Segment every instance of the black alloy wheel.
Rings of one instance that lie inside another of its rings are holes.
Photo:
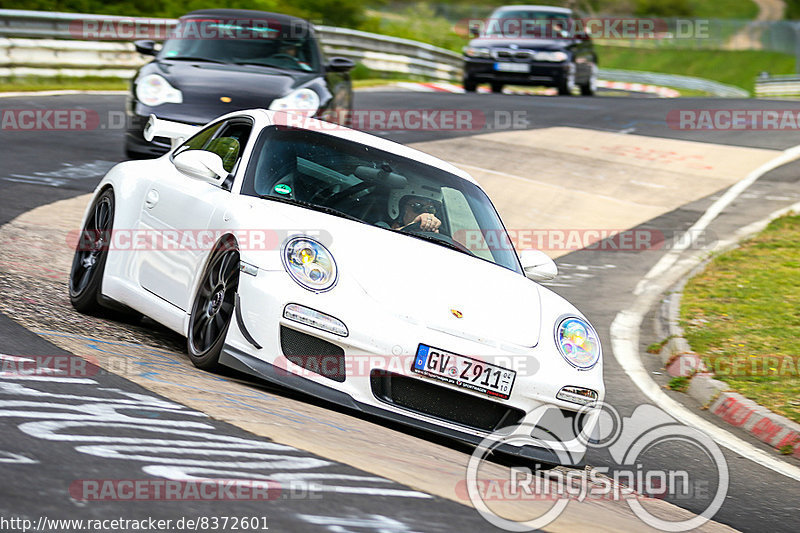
[[[202,276],[192,308],[187,341],[187,350],[194,365],[202,369],[211,371],[217,369],[220,355],[228,328],[233,318],[240,271],[239,252],[229,243],[225,243],[214,251]]]

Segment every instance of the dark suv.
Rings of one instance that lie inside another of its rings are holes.
[[[504,85],[544,86],[557,88],[560,95],[571,95],[577,86],[582,94],[588,96],[595,94],[597,74],[597,59],[590,37],[580,29],[569,9],[546,6],[505,6],[494,11],[489,19],[477,26],[470,25],[470,35],[474,37],[464,49],[464,73],[463,84],[466,92],[474,92],[480,83],[489,83],[493,92],[501,93]]]

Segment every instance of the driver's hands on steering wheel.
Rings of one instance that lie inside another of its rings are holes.
[[[411,223],[402,227],[404,228],[418,224],[421,231],[438,233],[442,222],[432,214],[428,213],[423,213],[416,216]]]

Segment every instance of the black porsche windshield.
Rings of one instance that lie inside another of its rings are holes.
[[[180,21],[164,44],[159,56],[160,59],[189,60],[231,64],[254,65],[283,69],[303,71],[318,71],[319,61],[316,45],[310,30],[288,32],[284,29],[276,28],[267,21],[233,21],[189,19]]]
[[[471,182],[443,170],[366,145],[318,132],[285,127],[264,128],[258,139],[243,184],[242,193],[294,204],[355,220],[414,237],[428,240],[521,273],[519,262],[502,224],[493,206],[483,191]],[[421,214],[434,217],[442,224],[431,232],[412,223]]]

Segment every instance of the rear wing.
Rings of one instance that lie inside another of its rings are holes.
[[[165,120],[159,119],[153,114],[151,114],[148,121],[143,130],[143,136],[148,142],[152,142],[155,137],[165,137],[170,139],[171,143],[171,149],[174,149],[196,133],[200,131],[201,127]]]

